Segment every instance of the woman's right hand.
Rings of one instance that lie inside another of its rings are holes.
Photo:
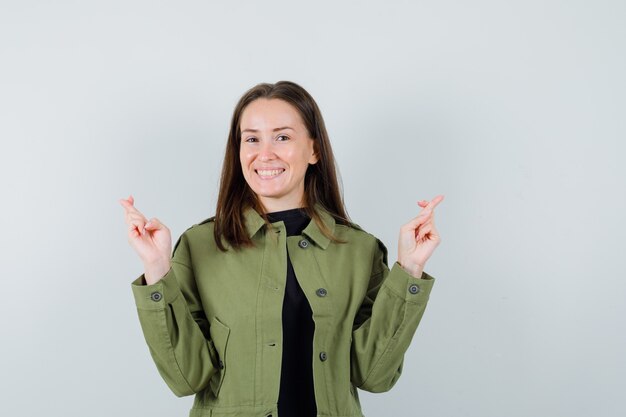
[[[170,268],[170,261],[172,246],[170,230],[156,218],[146,219],[146,217],[134,207],[134,199],[131,194],[128,199],[120,199],[120,204],[125,208],[125,219],[128,226],[128,241],[138,254],[142,261],[146,270],[145,276],[147,284],[152,284],[164,276]]]

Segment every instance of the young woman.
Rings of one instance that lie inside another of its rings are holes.
[[[189,417],[209,416],[256,417],[363,416],[357,388],[372,392],[390,391],[402,373],[404,356],[424,312],[434,280],[423,268],[441,240],[434,223],[434,209],[443,199],[442,194],[430,201],[419,201],[420,213],[401,227],[398,245],[398,259],[389,270],[386,247],[381,241],[348,219],[337,181],[334,156],[320,110],[308,92],[293,82],[281,81],[274,84],[260,83],[243,94],[233,113],[215,215],[186,229],[172,248],[170,230],[156,218],[148,219],[135,208],[133,196],[120,200],[128,227],[128,240],[143,262],[145,270],[131,285],[143,333],[159,373],[176,396],[196,395]]]

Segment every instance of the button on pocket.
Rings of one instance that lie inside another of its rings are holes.
[[[308,247],[309,243],[308,240],[304,239],[303,239],[298,242],[299,247],[303,248],[303,249]]]
[[[160,292],[156,291],[154,292],[152,292],[150,297],[151,297],[152,300],[156,302],[160,301],[162,298],[162,294]]]
[[[213,394],[217,397],[221,388],[228,367],[227,354],[227,347],[230,330],[230,328],[221,322],[216,316],[211,321],[209,330],[211,338],[210,344],[211,342],[214,347],[214,352],[217,356],[217,363],[219,368],[210,379],[209,384]]]

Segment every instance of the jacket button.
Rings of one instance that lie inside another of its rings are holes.
[[[219,365],[220,369],[223,369],[224,368],[224,364],[222,360],[219,360]]]
[[[327,359],[327,355],[326,352],[322,351],[319,356],[321,361],[325,361]]]
[[[299,247],[303,248],[303,249],[308,247],[309,243],[308,240],[304,239],[303,239],[298,242]]]
[[[162,294],[160,292],[156,291],[152,293],[151,294],[151,299],[156,302],[160,301],[162,298]]]
[[[417,294],[420,290],[419,286],[416,284],[411,284],[409,287],[409,292],[412,294]]]
[[[320,288],[316,290],[316,294],[320,297],[325,297],[323,296],[327,295],[327,290],[324,288]]]

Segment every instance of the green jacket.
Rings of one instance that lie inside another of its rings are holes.
[[[386,247],[381,241],[355,224],[351,226],[336,224],[334,218],[317,204],[316,208],[335,235],[349,242],[337,245],[323,235],[314,221],[310,222],[300,236],[287,236],[283,221],[272,223],[278,229],[273,232],[267,230],[260,215],[253,208],[245,211],[246,226],[257,247],[223,253],[217,249],[213,236],[213,217],[189,227],[175,243],[169,271],[161,280],[147,286],[143,274],[131,283],[140,323],[151,355],[161,376],[177,397],[196,395],[189,417],[279,417],[277,411],[282,359],[282,308],[287,267],[287,249],[297,278],[311,306],[315,327],[312,362],[318,416],[363,417],[356,387],[371,392],[384,392],[391,389],[401,375],[404,357],[424,312],[435,279],[424,271],[420,279],[411,276],[396,262],[389,270]]]

